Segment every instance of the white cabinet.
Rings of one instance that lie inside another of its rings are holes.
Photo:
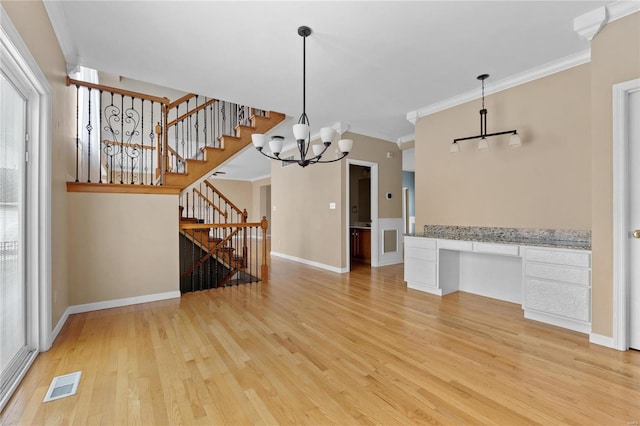
[[[443,295],[438,289],[437,276],[437,240],[418,237],[405,237],[405,251],[404,274],[408,287],[438,295]]]
[[[586,250],[576,250],[533,247],[523,247],[523,266],[524,296],[523,307],[525,311],[525,317],[582,332],[590,333],[591,305],[591,252]]]
[[[509,244],[415,237],[406,236],[404,272],[408,287],[440,296],[460,290],[522,304],[525,317],[531,319],[586,333],[591,332],[591,252],[587,250],[525,246]]]

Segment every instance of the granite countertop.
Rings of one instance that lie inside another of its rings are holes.
[[[509,244],[572,249],[591,250],[591,231],[575,230],[561,230],[517,228],[477,227],[455,226],[425,225],[423,233],[404,234],[405,236],[440,239],[445,239],[503,244]]]

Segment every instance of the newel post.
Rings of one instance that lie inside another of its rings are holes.
[[[267,263],[267,235],[268,221],[266,217],[267,216],[263,216],[261,223],[262,235],[262,257],[261,274],[261,278],[263,282],[268,282],[269,276],[269,271]]]
[[[244,259],[248,259],[248,248],[247,239],[248,229],[246,226],[248,215],[247,211],[245,208],[242,214],[242,223],[246,225],[243,226],[243,257]]]

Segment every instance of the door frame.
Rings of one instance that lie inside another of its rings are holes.
[[[351,262],[350,255],[351,251],[350,242],[350,225],[349,221],[350,213],[350,165],[355,165],[369,167],[371,171],[370,175],[371,181],[371,185],[370,189],[371,193],[371,266],[375,267],[379,266],[378,246],[379,245],[378,230],[378,202],[379,195],[378,192],[378,164],[371,162],[347,158],[346,165],[346,172],[345,187],[346,199],[344,203],[345,217],[345,253],[347,269],[351,271]]]
[[[627,132],[628,95],[633,92],[640,91],[640,78],[613,85],[613,227],[613,348],[620,350],[629,350],[629,345],[629,269],[631,264],[628,258],[629,246],[629,185],[629,138]]]
[[[29,301],[30,318],[31,322],[28,332],[33,353],[18,374],[17,379],[11,386],[8,392],[9,396],[23,377],[39,352],[48,350],[51,346],[54,335],[52,331],[51,262],[51,119],[52,104],[51,86],[16,29],[1,4],[0,6],[0,53],[3,57],[3,71],[12,79],[16,79],[27,95],[27,117],[26,130],[29,137],[25,143],[28,154],[28,161],[26,167],[27,191],[25,201],[28,205],[25,223],[27,228],[25,261],[27,266],[26,282]],[[0,411],[2,405],[8,401],[2,400],[0,404]]]

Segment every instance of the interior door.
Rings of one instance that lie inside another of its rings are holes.
[[[28,335],[27,291],[25,269],[25,215],[26,207],[25,202],[26,184],[25,161],[26,99],[4,73],[0,73],[0,170],[0,369],[0,394],[4,395],[8,385],[29,354]]]
[[[640,350],[640,119],[640,91],[629,92],[627,120],[628,124],[629,146],[629,176],[630,200],[629,223],[631,228],[629,250],[630,277],[629,288],[630,297],[629,306],[630,319],[629,330],[629,347]]]

